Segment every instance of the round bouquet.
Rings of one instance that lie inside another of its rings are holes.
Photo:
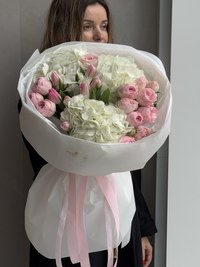
[[[169,82],[160,65],[146,54],[131,47],[121,45],[73,42],[59,45],[49,49],[40,54],[36,51],[21,71],[18,88],[22,102],[22,109],[20,115],[20,123],[23,134],[36,150],[48,163],[41,171],[30,189],[26,207],[26,229],[28,236],[35,247],[45,256],[49,258],[56,258],[58,266],[61,266],[60,257],[70,256],[72,262],[81,262],[82,267],[89,266],[89,260],[86,253],[108,249],[108,263],[111,267],[112,249],[120,244],[125,245],[129,241],[130,235],[131,222],[135,211],[135,206],[131,179],[129,171],[143,168],[146,163],[161,146],[169,135],[171,112],[171,90]],[[127,220],[122,220],[125,215]]]

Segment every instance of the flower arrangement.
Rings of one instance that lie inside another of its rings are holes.
[[[158,111],[156,107],[156,103],[158,99],[159,83],[154,80],[148,80],[144,72],[135,62],[133,57],[126,57],[122,56],[90,53],[82,47],[77,48],[59,50],[49,55],[38,68],[35,74],[34,81],[29,96],[36,109],[44,116],[49,118],[53,116],[59,117],[61,129],[69,135],[79,138],[99,143],[114,143],[121,142],[125,143],[134,142],[149,135],[154,132],[153,126],[156,120]]]

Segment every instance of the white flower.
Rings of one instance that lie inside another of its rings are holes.
[[[124,57],[116,55],[100,55],[99,58],[99,63],[97,69],[97,71],[101,80],[102,84],[103,87],[108,88],[109,88],[111,92],[111,96],[115,101],[116,94],[117,89],[124,84],[133,83],[137,78],[145,76],[143,70],[139,69],[134,60],[133,57]]]
[[[102,101],[95,100],[91,99],[87,99],[82,95],[75,96],[69,101],[68,106],[61,114],[61,121],[70,121],[70,125],[71,129],[70,134],[75,137],[83,139],[100,143],[118,142],[119,138],[124,134],[130,131],[128,127],[128,123],[126,119],[126,114],[121,110],[111,105],[106,106]]]
[[[64,84],[72,84],[76,82],[76,74],[81,76],[82,78],[82,73],[80,72],[80,68],[79,63],[80,59],[86,52],[86,51],[83,47],[83,46],[78,47],[80,48],[74,49],[66,47],[62,47],[52,52],[47,53],[42,60],[42,63],[38,66],[36,74],[36,76],[41,75],[45,76],[50,78],[50,75],[52,71],[56,71],[59,75]]]

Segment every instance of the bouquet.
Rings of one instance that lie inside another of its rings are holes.
[[[26,233],[33,244],[47,258],[56,258],[57,266],[61,266],[60,258],[70,256],[73,263],[80,262],[82,267],[89,266],[88,252],[108,249],[108,266],[112,266],[112,249],[121,244],[126,245],[130,238],[131,223],[135,212],[135,207],[130,170],[142,168],[164,142],[169,134],[171,113],[171,90],[169,82],[166,76],[155,61],[145,54],[128,46],[108,44],[84,43],[65,43],[47,50],[41,54],[36,51],[21,71],[18,88],[22,101],[22,110],[20,116],[20,123],[23,134],[36,150],[48,163],[40,172],[29,192],[25,214]],[[126,220],[122,220],[125,214]]]
[[[136,64],[133,57],[126,57],[115,55],[107,55],[103,54],[99,55],[89,53],[81,45],[78,49],[69,49],[65,47],[56,52],[58,55],[55,58],[55,53],[47,55],[45,59],[38,68],[35,74],[33,85],[29,96],[36,109],[44,116],[48,118],[54,116],[58,117],[61,121],[60,126],[66,133],[72,136],[94,142],[103,143],[134,142],[154,132],[153,126],[156,120],[158,111],[156,104],[162,94],[159,95],[159,85],[157,81],[148,80],[145,76],[144,72]],[[63,61],[63,54],[65,59]]]

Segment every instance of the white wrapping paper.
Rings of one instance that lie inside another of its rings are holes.
[[[94,178],[96,176],[102,176],[114,173],[119,211],[120,230],[119,237],[114,240],[115,246],[118,246],[122,241],[124,246],[129,241],[130,235],[131,224],[135,211],[135,206],[132,183],[130,175],[128,171],[143,168],[147,162],[163,144],[170,132],[171,106],[172,102],[171,97],[171,89],[170,84],[163,70],[163,66],[144,53],[128,46],[108,44],[84,43],[89,52],[116,54],[124,56],[129,55],[133,55],[137,64],[144,70],[145,74],[155,80],[160,84],[161,92],[163,96],[160,103],[158,103],[159,113],[155,128],[157,132],[134,143],[126,144],[100,144],[78,139],[62,134],[58,129],[54,123],[40,115],[34,108],[27,97],[27,93],[30,88],[33,75],[38,66],[42,61],[45,54],[56,49],[56,47],[51,48],[41,54],[36,51],[21,71],[18,87],[19,94],[22,100],[22,109],[20,115],[20,123],[22,132],[26,138],[36,150],[49,164],[43,167],[31,188],[29,192],[25,213],[25,225],[27,234],[30,240],[40,253],[49,258],[55,258],[55,245],[56,237],[59,221],[59,215],[61,210],[64,197],[68,192],[68,173],[76,173],[76,185],[78,189],[80,177],[86,175],[89,179],[87,185],[84,207],[84,218],[89,248],[89,252],[99,251],[107,249],[105,225],[105,218],[103,212],[103,205],[104,201],[100,190]],[[67,236],[67,230],[65,229],[63,234],[62,251],[62,257],[69,256],[66,238]],[[62,44],[70,47],[79,46],[80,42]]]
[[[30,240],[40,253],[48,258],[55,258],[56,237],[59,221],[59,217],[62,207],[65,195],[68,193],[68,174],[60,171],[49,165],[46,165],[42,170],[32,185],[26,205],[26,231]],[[89,251],[92,252],[99,251],[107,249],[104,210],[104,201],[102,193],[93,177],[89,177],[86,193],[84,209],[84,217],[89,247]],[[131,222],[133,218],[135,210],[132,181],[129,172],[119,173],[114,174],[115,178],[120,219],[120,234],[119,239],[115,241],[115,248],[123,241],[123,245],[126,245],[130,237]],[[69,256],[67,245],[67,232],[65,228],[62,246],[62,257]],[[77,192],[81,177],[76,176]],[[113,225],[114,230],[114,221],[112,221]]]
[[[139,169],[143,168],[147,162],[163,144],[170,132],[171,106],[172,102],[171,97],[171,87],[166,75],[163,72],[163,67],[161,67],[146,54],[131,47],[121,45],[88,43],[84,43],[90,52],[116,54],[124,56],[129,55],[133,55],[137,64],[153,79],[159,82],[161,91],[164,96],[159,104],[160,107],[157,122],[155,127],[156,132],[149,136],[131,144],[99,144],[75,138],[74,137],[61,134],[57,127],[49,120],[40,115],[26,99],[27,88],[29,88],[32,80],[33,74],[37,67],[43,59],[44,54],[56,48],[51,48],[41,54],[32,57],[22,70],[19,81],[18,90],[22,100],[22,109],[20,115],[20,123],[23,134],[32,145],[43,158],[58,169],[69,172],[85,175],[105,175],[111,173]],[[75,43],[65,43],[69,46],[80,45]]]

